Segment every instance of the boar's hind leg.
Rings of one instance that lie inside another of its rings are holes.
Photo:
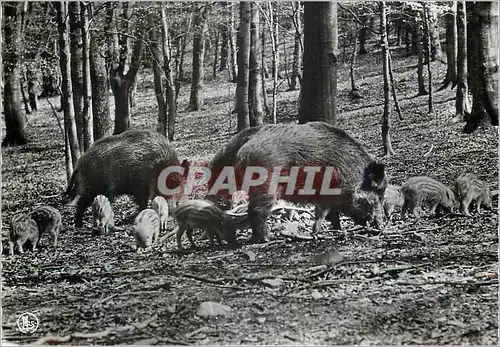
[[[83,196],[78,200],[77,204],[75,216],[75,227],[78,228],[82,228],[83,224],[83,216],[87,209],[91,204],[93,199]]]
[[[325,217],[330,217],[330,220],[333,226],[335,223],[335,217],[337,217],[338,225],[338,229],[340,229],[340,223],[338,220],[338,215],[339,214],[334,211],[330,211],[330,207],[326,205],[319,204],[315,204],[315,222],[313,226],[313,233],[316,233],[321,231],[322,224],[325,219]]]
[[[340,217],[339,213],[333,209],[332,210],[331,208],[326,216],[326,220],[330,222],[332,226],[333,229],[337,230],[341,230]]]
[[[274,203],[275,199],[274,195],[251,195],[248,208],[248,214],[252,231],[252,241],[257,243],[261,243],[268,242],[268,232],[267,228],[266,221],[269,216],[271,212],[271,209]]]
[[[133,194],[135,202],[139,205],[139,206],[140,212],[148,207],[149,198],[149,195],[147,190],[138,190],[133,193]]]

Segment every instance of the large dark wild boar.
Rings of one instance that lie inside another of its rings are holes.
[[[119,134],[106,137],[95,142],[86,153],[81,156],[71,177],[66,193],[71,200],[79,197],[77,204],[75,218],[75,227],[82,227],[83,215],[97,195],[104,195],[112,202],[118,196],[125,194],[133,196],[141,211],[147,208],[149,198],[155,196],[157,175],[161,170],[169,165],[179,165],[178,157],[173,147],[169,143],[166,137],[154,131],[136,130],[129,130]],[[172,188],[180,184],[181,179],[179,175],[172,174],[168,177],[171,181],[168,186]]]
[[[384,165],[378,162],[366,152],[361,143],[350,136],[344,131],[322,122],[311,122],[302,125],[292,124],[266,125],[246,130],[234,136],[225,147],[220,150],[211,161],[212,177],[216,176],[224,166],[236,165],[237,170],[244,170],[249,166],[258,166],[273,167],[280,166],[287,167],[300,166],[334,167],[337,171],[338,188],[352,188],[360,183],[361,190],[376,192],[381,203],[387,184]],[[295,195],[283,195],[283,190],[276,195],[267,193],[269,183],[265,183],[248,193],[250,197],[249,208],[249,216],[255,242],[267,242],[267,230],[266,221],[276,198],[280,198],[291,201],[312,202],[316,204],[316,221],[314,231],[318,229],[327,214],[331,211],[331,220],[335,228],[340,228],[339,215],[339,208],[334,206],[340,204],[338,196],[313,196],[306,198]],[[215,178],[209,182],[209,190],[214,183]],[[377,207],[365,210],[380,211]],[[363,197],[364,203],[372,200]],[[366,218],[378,220],[380,218]]]

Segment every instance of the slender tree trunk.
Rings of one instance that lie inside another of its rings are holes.
[[[212,76],[214,80],[216,77],[218,61],[219,42],[219,34],[218,30],[215,34],[214,41],[215,41],[214,48],[214,56],[213,67]]]
[[[471,13],[467,29],[471,34],[471,40],[467,40],[470,44],[468,51],[470,62],[469,67],[470,87],[472,94],[473,105],[471,114],[464,127],[464,133],[472,133],[481,128],[485,128],[491,125],[498,126],[498,88],[499,68],[498,41],[499,37],[498,32],[498,1],[490,1],[488,2],[476,2],[468,4],[471,9]]]
[[[466,10],[465,1],[459,1],[457,4],[457,79],[456,100],[455,104],[456,108],[456,115],[459,119],[463,119],[467,111],[467,104],[468,86],[467,77],[468,73],[467,68],[467,35]]]
[[[193,111],[197,111],[201,109],[203,105],[203,101],[201,93],[203,88],[204,70],[205,41],[206,25],[206,19],[208,12],[208,4],[198,5],[194,18],[193,56],[192,63],[192,74],[191,85],[190,100],[188,110]]]
[[[427,66],[428,78],[428,113],[431,114],[433,113],[433,96],[432,79],[431,60],[432,62],[431,55],[431,42],[432,38],[431,27],[429,19],[430,17],[430,8],[424,1],[423,6],[424,23],[426,31],[426,44],[425,44],[427,60],[428,60]]]
[[[427,91],[425,89],[424,76],[423,72],[424,60],[424,51],[422,45],[422,37],[423,39],[422,30],[420,24],[416,23],[415,27],[416,37],[416,43],[418,59],[417,73],[418,81],[418,95],[427,95]]]
[[[419,40],[419,32],[417,29],[418,26],[419,28],[419,24],[418,23],[414,23],[411,37],[411,54],[414,55],[418,55],[419,48],[418,50],[419,44],[418,45]],[[420,38],[421,40],[421,35]]]
[[[75,120],[75,116],[71,78],[69,31],[69,27],[66,20],[68,13],[67,2],[55,2],[54,5],[57,12],[57,16],[59,36],[59,48],[60,64],[62,79],[62,99],[64,112],[65,128],[68,135],[68,140],[73,168],[80,156],[80,151]]]
[[[367,28],[369,18],[367,16],[363,16],[362,15],[361,20],[363,24],[361,28],[358,32],[359,48],[359,55],[363,55],[367,53],[366,47],[366,42],[368,34],[368,26]]]
[[[166,99],[168,110],[168,116],[167,129],[168,137],[169,141],[174,141],[175,125],[176,120],[177,116],[177,102],[176,93],[174,89],[174,82],[172,74],[171,65],[171,57],[169,47],[170,44],[168,24],[164,6],[161,7],[162,26],[163,60],[164,64],[163,69],[165,76],[165,83]]]
[[[388,63],[391,89],[394,103],[399,119],[402,120],[404,119],[400,108],[399,103],[397,96],[394,79],[392,67],[392,60],[390,52],[389,53],[389,59]]]
[[[109,84],[108,75],[106,67],[106,62],[104,57],[100,51],[101,47],[97,33],[94,31],[90,31],[90,68],[92,96],[93,131],[94,139],[98,140],[103,137],[107,136],[111,134],[113,124],[110,115],[110,109],[109,105],[110,101],[109,94]]]
[[[353,46],[353,50],[350,63],[350,73],[351,87],[351,91],[350,93],[351,99],[357,99],[362,98],[360,94],[359,93],[357,85],[356,87],[355,74],[355,69],[356,59],[358,51],[357,37],[356,35],[354,41]]]
[[[234,25],[235,19],[236,3],[232,3],[230,6],[231,12],[229,27],[230,28],[229,33],[230,58],[231,72],[233,82],[237,82],[238,72],[237,52],[235,40],[235,30]]]
[[[262,49],[260,39],[260,17],[259,10],[255,2],[251,2],[251,20],[250,27],[251,25],[250,37],[251,35],[250,43],[249,72],[249,97],[248,101],[249,105],[249,116],[250,126],[258,126],[263,124],[262,95],[261,66]]]
[[[293,57],[292,72],[290,90],[297,90],[297,81],[300,85],[301,81],[300,70],[300,62],[302,54],[302,32],[300,16],[300,2],[296,2],[292,2],[293,16],[293,21],[295,28],[295,33],[294,50]]]
[[[451,84],[453,89],[457,83],[457,27],[456,13],[457,3],[452,1],[449,11],[446,15],[446,45],[447,67],[446,75],[443,84],[439,90],[442,90],[446,88]]]
[[[219,29],[221,37],[220,65],[218,71],[221,72],[227,70],[228,66],[229,48],[229,30],[228,23],[223,23],[219,25]],[[227,10],[227,4],[225,1],[223,4],[225,10]],[[224,15],[226,19],[229,17],[226,12]]]
[[[238,132],[242,131],[250,126],[249,117],[249,111],[248,100],[249,92],[248,88],[249,82],[249,69],[250,47],[250,31],[251,7],[250,2],[239,2],[240,14],[240,23],[238,33],[238,53],[237,57],[238,65],[238,77],[236,93],[236,106],[238,117]]]
[[[427,5],[428,10],[427,17],[429,24],[429,32],[431,43],[431,53],[430,57],[431,61],[443,61],[443,56],[439,33],[439,25],[437,15],[437,9],[430,4]]]
[[[272,116],[273,124],[277,124],[277,95],[278,83],[279,61],[279,55],[277,39],[277,29],[278,31],[277,16],[274,14],[273,5],[271,2],[267,2],[268,10],[268,23],[270,34],[272,53],[272,75],[273,81],[272,104]]]
[[[31,114],[31,109],[28,96],[26,92],[26,82],[27,78],[26,77],[26,73],[21,72],[22,75],[20,79],[20,86],[21,94],[24,106],[25,114],[27,115]]]
[[[21,111],[21,91],[20,78],[21,70],[19,65],[22,53],[22,12],[27,3],[16,3],[12,2],[8,3],[3,2],[0,6],[5,9],[5,17],[11,19],[10,25],[4,25],[4,35],[0,35],[5,39],[5,46],[10,48],[10,53],[3,62],[5,64],[4,71],[4,81],[3,108],[5,120],[6,134],[1,145],[6,146],[12,146],[23,145],[27,143],[27,139],[25,129],[25,118]]]
[[[263,25],[262,28],[261,40],[262,52],[262,70],[263,80],[265,77],[265,79],[269,78],[269,70],[266,63],[265,56],[266,58],[265,52],[265,48],[267,44],[266,28],[267,27]]]
[[[335,125],[336,121],[337,62],[337,39],[336,35],[337,17],[337,4],[333,2],[306,2],[304,5],[304,51],[303,64],[304,64],[302,92],[301,96],[299,112],[299,123],[305,123],[311,121],[323,121]]]
[[[381,44],[383,55],[383,60],[384,102],[384,111],[382,121],[382,139],[384,151],[384,155],[387,156],[394,154],[394,152],[392,148],[390,132],[391,124],[390,116],[391,112],[390,97],[390,92],[391,84],[389,72],[389,46],[387,34],[386,9],[386,4],[382,0],[380,3],[380,22]]]
[[[28,98],[31,110],[37,111],[38,107],[38,96],[40,79],[39,72],[38,68],[37,68],[27,70],[27,76]],[[34,60],[40,60],[40,55],[38,53]]]
[[[83,126],[84,150],[87,151],[94,141],[93,128],[92,94],[91,82],[89,50],[90,44],[90,40],[87,5],[85,2],[80,2],[81,8],[80,15],[81,13],[82,37],[82,52],[83,84]]]
[[[70,37],[71,69],[71,80],[73,91],[73,100],[79,147],[82,152],[84,149],[83,112],[83,76],[82,53],[82,39],[81,28],[80,7],[78,2],[74,1],[69,1],[69,15]]]
[[[273,75],[277,75],[277,78],[282,78],[279,67],[280,63],[279,40],[279,17],[278,15],[277,4],[269,2],[270,6],[272,7],[276,7],[272,12],[273,19],[272,24],[273,22],[273,27],[271,35],[273,36],[273,40],[275,49],[274,53],[275,57],[275,63],[273,66]]]

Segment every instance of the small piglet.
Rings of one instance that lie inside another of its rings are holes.
[[[32,211],[29,215],[36,223],[38,227],[40,237],[45,233],[49,234],[52,240],[53,247],[57,247],[58,238],[60,227],[61,227],[62,219],[60,212],[56,209],[52,207],[48,206],[41,206]]]
[[[159,216],[160,220],[160,230],[165,231],[167,227],[167,222],[169,214],[169,206],[165,198],[161,196],[156,196],[153,200],[151,204],[152,209],[156,211]]]
[[[477,213],[481,213],[480,208],[481,205],[491,210],[492,209],[491,194],[489,187],[474,174],[464,173],[458,177],[455,183],[457,193],[460,203],[460,212],[470,216],[469,205],[474,201]]]
[[[160,218],[155,210],[151,209],[146,209],[141,211],[135,219],[132,233],[136,241],[137,249],[138,253],[140,248],[149,248],[152,244],[157,242],[159,236],[160,228]]]
[[[404,198],[401,192],[401,186],[395,185],[388,185],[385,191],[384,196],[384,201],[383,206],[386,218],[390,220],[395,207],[402,207],[404,203]]]
[[[9,253],[12,257],[14,254],[14,245],[16,245],[20,254],[24,253],[23,248],[26,241],[30,241],[32,247],[32,251],[35,252],[39,239],[39,232],[37,224],[28,214],[24,214],[20,213],[15,215],[11,218],[10,229]]]
[[[114,226],[114,214],[110,203],[107,197],[103,195],[99,195],[94,198],[92,205],[93,227],[94,230],[101,233],[107,233],[111,227],[112,230]]]

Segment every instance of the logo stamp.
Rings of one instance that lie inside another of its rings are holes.
[[[38,329],[39,323],[37,316],[32,313],[28,312],[25,312],[18,317],[17,323],[19,330],[23,333],[33,333]]]

